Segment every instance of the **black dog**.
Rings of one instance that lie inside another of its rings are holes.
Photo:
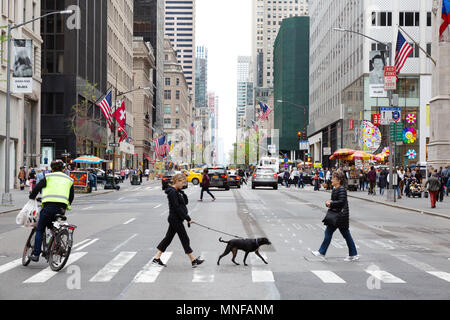
[[[262,259],[265,264],[268,264],[260,254],[258,250],[261,245],[271,245],[271,242],[267,238],[247,239],[235,239],[228,241],[223,241],[220,237],[219,240],[220,242],[227,243],[227,246],[223,254],[219,258],[216,265],[219,265],[221,258],[225,256],[231,252],[233,252],[232,262],[239,265],[235,260],[238,250],[242,250],[245,251],[245,256],[243,261],[245,266],[247,266],[246,261],[247,256],[251,252],[255,252],[256,255]]]

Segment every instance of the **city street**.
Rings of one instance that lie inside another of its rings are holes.
[[[205,193],[204,202],[198,202],[201,188],[190,185],[186,192],[189,198],[189,213],[193,220],[203,225],[246,238],[267,237],[273,245],[261,247],[261,252],[268,262],[267,266],[252,252],[247,259],[248,267],[242,264],[244,253],[240,250],[237,256],[238,267],[231,262],[231,254],[223,258],[219,267],[216,261],[227,245],[218,241],[219,237],[228,241],[231,237],[194,225],[187,229],[195,255],[204,258],[205,262],[193,270],[177,236],[161,258],[168,266],[163,268],[150,265],[158,244],[164,236],[167,229],[168,202],[159,182],[137,186],[129,186],[127,181],[121,191],[82,199],[76,197],[68,217],[69,222],[78,226],[74,235],[74,246],[68,264],[60,273],[52,272],[43,259],[24,268],[21,263],[21,253],[30,230],[15,225],[16,212],[0,214],[0,299],[119,299],[198,300],[223,299],[227,300],[304,299],[450,299],[450,220],[385,206],[349,197],[350,215],[350,229],[361,258],[355,262],[343,262],[348,252],[343,236],[337,231],[329,248],[326,261],[320,261],[309,252],[318,249],[323,239],[324,226],[321,222],[326,212],[324,203],[331,198],[328,192],[314,192],[311,187],[300,189],[280,187],[278,191],[263,188],[252,190],[250,185],[228,191],[211,189],[218,201],[213,202]]]

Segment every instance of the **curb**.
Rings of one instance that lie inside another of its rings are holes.
[[[450,216],[438,213],[427,211],[421,209],[411,208],[403,206],[393,204],[379,201],[360,197],[347,194],[348,197],[357,198],[355,199],[363,200],[380,204],[404,210],[417,212],[423,214],[430,215],[443,218],[450,219]]]

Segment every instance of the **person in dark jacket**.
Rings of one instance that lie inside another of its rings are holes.
[[[176,174],[172,179],[172,186],[170,185],[166,188],[165,192],[167,196],[169,204],[169,218],[168,216],[169,227],[165,237],[159,244],[157,247],[158,251],[152,263],[162,266],[167,266],[160,259],[163,252],[165,251],[172,241],[175,235],[178,234],[185,252],[189,256],[193,269],[205,261],[200,259],[200,257],[194,259],[193,251],[190,246],[190,241],[183,223],[185,219],[188,223],[188,228],[193,222],[188,214],[188,210],[186,206],[188,203],[188,198],[182,189],[185,183],[186,178],[184,174]]]
[[[432,208],[436,208],[436,203],[441,184],[438,178],[438,174],[437,173],[433,173],[431,177],[426,181],[425,186],[428,190],[430,195],[431,207]]]
[[[285,182],[287,188],[289,188],[289,182],[290,174],[288,170],[286,169],[284,172],[283,178]]]
[[[211,201],[215,201],[216,199],[213,194],[209,191],[210,182],[210,178],[208,173],[208,169],[206,167],[203,172],[202,183],[201,196],[199,202],[202,202],[203,200],[203,194],[205,191],[214,199]]]
[[[354,261],[359,259],[354,241],[351,236],[349,229],[349,210],[346,190],[343,186],[344,180],[344,173],[341,171],[335,171],[332,176],[332,184],[334,188],[331,197],[331,201],[326,201],[326,206],[331,210],[339,214],[336,225],[332,225],[326,224],[325,237],[319,251],[312,251],[313,255],[324,258],[332,238],[333,233],[338,229],[346,241],[349,251],[349,256],[344,259],[346,261]]]
[[[380,195],[384,195],[384,191],[387,185],[387,182],[388,172],[385,168],[381,171],[379,179]]]
[[[376,172],[373,166],[372,166],[370,171],[368,173],[367,177],[369,184],[369,190],[368,194],[370,194],[375,195],[376,179]]]

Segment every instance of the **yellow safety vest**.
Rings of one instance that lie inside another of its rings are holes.
[[[70,205],[69,200],[70,190],[73,184],[73,179],[61,172],[58,172],[45,175],[46,183],[46,187],[42,189],[42,203],[50,202],[63,203],[69,207]]]

